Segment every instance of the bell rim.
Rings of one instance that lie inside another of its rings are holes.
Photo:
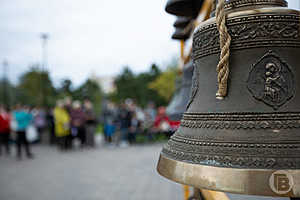
[[[197,188],[239,194],[264,196],[281,197],[300,197],[300,170],[282,170],[290,173],[294,183],[292,189],[288,193],[284,194],[275,193],[271,188],[269,184],[270,175],[279,170],[273,169],[250,169],[228,168],[194,164],[176,160],[169,158],[162,153],[161,152],[157,166],[157,171],[161,176],[178,183],[192,186]]]

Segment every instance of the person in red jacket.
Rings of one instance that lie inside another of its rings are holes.
[[[166,116],[166,111],[165,107],[162,106],[158,108],[158,112],[154,122],[154,128],[157,130],[155,131],[168,132],[170,129],[170,121],[167,115]]]
[[[10,154],[10,147],[9,143],[10,137],[10,122],[11,118],[8,112],[6,112],[5,108],[2,106],[0,106],[0,156],[2,153],[2,146],[4,146],[7,154]]]

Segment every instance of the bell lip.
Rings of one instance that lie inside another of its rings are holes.
[[[165,156],[161,153],[157,166],[157,170],[159,174],[168,179],[178,183],[192,186],[197,188],[230,193],[250,195],[281,197],[300,197],[300,170],[283,170],[288,172],[292,175],[294,183],[293,189],[286,194],[278,194],[272,191],[269,185],[269,179],[271,174],[278,170],[262,169],[245,169],[225,168],[202,165],[188,163],[171,159]]]
[[[249,10],[237,11],[229,13],[228,12],[227,18],[241,17],[244,16],[258,14],[291,14],[300,15],[300,10],[293,9],[284,7],[267,7],[265,8],[260,8]],[[201,29],[207,26],[214,24],[216,24],[216,17],[211,17],[211,18],[207,20],[202,22],[195,28],[194,33],[194,34],[200,30],[198,29]]]

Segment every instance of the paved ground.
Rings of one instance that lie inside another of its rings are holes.
[[[259,196],[247,195],[240,195],[236,194],[226,193],[226,194],[229,198],[231,200],[290,200],[290,198],[270,197]]]
[[[17,161],[14,155],[7,157],[0,157],[0,200],[160,200],[183,200],[183,190],[181,185],[172,182],[160,176],[156,171],[156,165],[162,145],[133,146],[126,148],[117,148],[99,147],[95,149],[85,150],[81,151],[77,150],[70,152],[60,153],[56,148],[47,146],[34,146],[33,151],[37,157],[33,160],[29,160],[25,158],[21,161]],[[288,200],[288,198],[275,198],[227,194],[231,200]]]
[[[0,200],[156,200],[160,199],[169,200],[183,200],[183,193],[181,185],[171,182],[157,174],[156,169],[156,165],[162,145],[148,145],[146,146],[137,146],[126,148],[116,148],[114,149],[101,147],[91,150],[76,151],[64,153],[58,152],[54,147],[42,146],[37,146],[33,147],[33,151],[37,157],[33,160],[24,159],[21,161],[17,161],[14,156],[6,157],[0,157]]]

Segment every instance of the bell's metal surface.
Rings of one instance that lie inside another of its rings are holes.
[[[230,11],[247,10],[261,8],[270,7],[268,8],[275,7],[287,7],[287,3],[286,0],[230,0],[225,3],[225,10]],[[218,1],[219,0],[216,0],[216,4]]]
[[[169,117],[173,115],[173,113],[177,112],[176,111],[176,108],[179,103],[181,86],[182,80],[182,76],[177,76],[175,82],[175,91],[173,96],[169,104],[166,109],[166,113],[168,116]],[[179,120],[182,118],[178,119]]]
[[[179,121],[182,117],[182,115],[186,109],[189,99],[190,90],[191,90],[193,71],[193,64],[194,63],[190,62],[184,66],[183,69],[182,82],[181,80],[180,86],[178,92],[176,92],[170,103],[170,104],[167,108],[166,112],[171,121]]]
[[[225,2],[225,11],[227,11],[227,13],[239,11],[254,9],[269,7],[269,8],[274,7],[287,7],[287,3],[286,0],[230,0]],[[216,12],[212,12],[212,16],[214,16]],[[215,0],[216,4],[218,3],[218,0]]]
[[[193,55],[194,69],[191,93],[187,111],[183,115],[180,127],[163,148],[157,168],[159,173],[167,178],[180,183],[206,189],[254,195],[300,197],[300,36],[300,12],[282,7],[255,8],[257,2],[285,2],[272,0],[240,0],[241,5],[253,4],[247,10],[236,12],[229,12],[226,18],[227,27],[232,39],[230,49],[228,92],[227,96],[222,100],[216,100],[217,80],[216,67],[219,61],[220,48],[219,43],[219,33],[216,26],[216,19],[212,18],[204,22],[197,27],[193,37]],[[227,3],[238,1],[232,0]]]
[[[192,26],[188,26],[184,28],[175,28],[175,31],[172,36],[172,39],[179,40],[186,40],[190,38],[193,28]]]
[[[174,15],[181,16],[187,16],[195,18],[198,15],[204,0],[168,0],[165,10],[169,13]]]
[[[193,19],[190,17],[177,17],[176,21],[175,21],[173,26],[176,28],[183,28],[187,26]]]

